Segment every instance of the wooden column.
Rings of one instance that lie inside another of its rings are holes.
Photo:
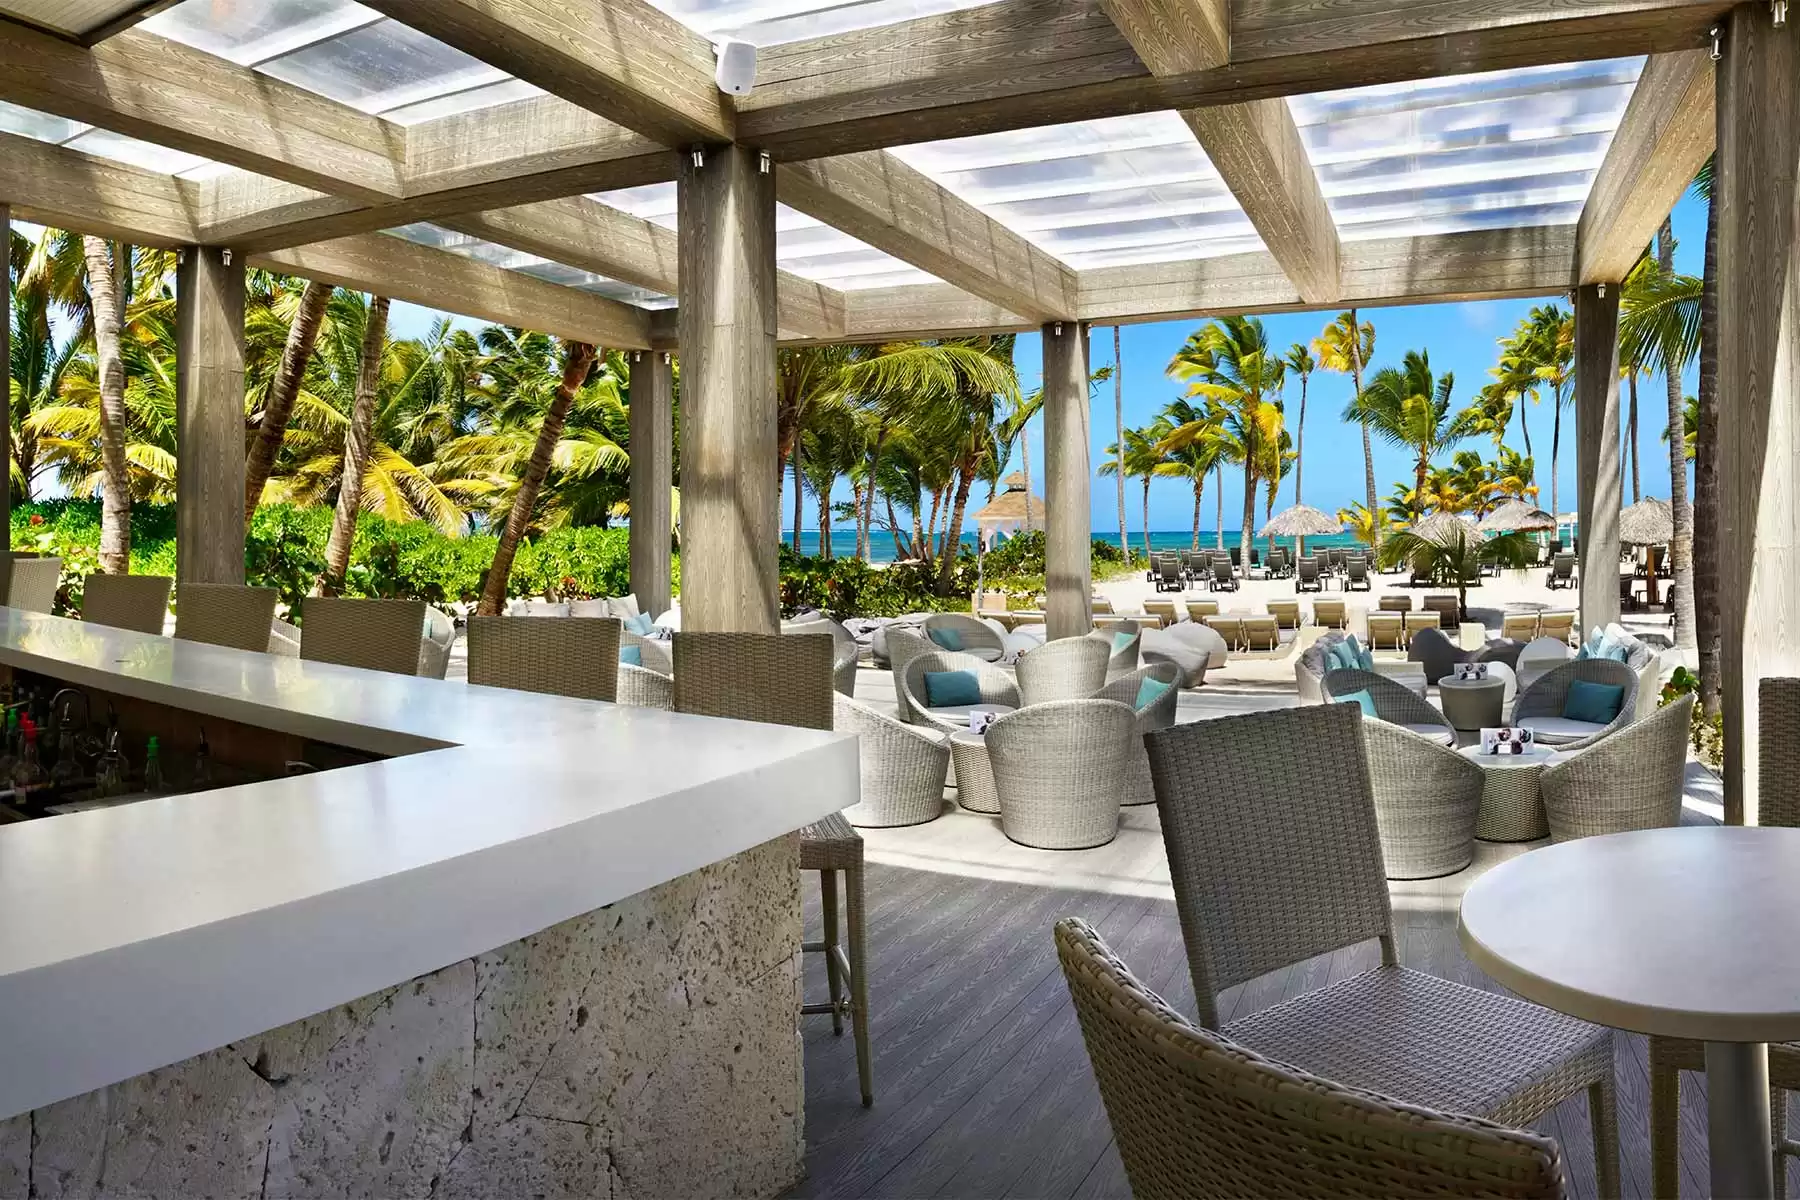
[[[244,359],[245,270],[243,258],[224,248],[188,246],[181,251],[177,275],[177,578],[179,582],[240,583],[244,581],[245,394]]]
[[[1620,489],[1619,476],[1620,448],[1619,383],[1617,340],[1619,285],[1584,285],[1577,290],[1575,300],[1577,461],[1578,477],[1580,624],[1583,638],[1594,627],[1618,621],[1620,611],[1618,596]]]
[[[0,304],[8,319],[0,321],[0,364],[10,364],[10,316],[12,307],[10,248],[10,208],[0,202]],[[0,545],[5,554],[0,556],[0,564],[9,561],[11,549],[10,520],[10,472],[11,456],[10,433],[10,413],[5,420],[0,420],[0,465],[4,465],[8,472],[8,486],[0,488],[0,531],[4,531],[4,543]],[[0,581],[0,598],[3,598],[5,584]]]
[[[1090,420],[1089,405],[1088,326],[1070,321],[1046,324],[1042,329],[1046,473],[1046,548],[1047,636],[1051,639],[1079,636],[1092,629],[1091,604]]]
[[[731,145],[680,152],[678,186],[680,308],[678,322],[682,361],[682,627],[689,630],[775,632],[779,618],[778,546],[780,490],[776,403],[775,177],[754,149]]]
[[[629,553],[631,591],[636,595],[640,610],[658,617],[671,606],[672,376],[672,361],[668,351],[634,351],[631,360],[629,426],[631,464]]]
[[[1721,503],[1722,704],[1725,722],[1725,813],[1728,824],[1757,822],[1758,687],[1761,677],[1800,675],[1800,412],[1800,124],[1800,13],[1791,13],[1786,28],[1774,28],[1768,4],[1746,2],[1727,15],[1718,74],[1715,204],[1718,204],[1719,360]],[[1791,789],[1796,781],[1783,778],[1774,785]]]

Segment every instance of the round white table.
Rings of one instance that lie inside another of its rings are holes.
[[[1470,887],[1461,904],[1460,935],[1468,958],[1497,981],[1531,1001],[1596,1023],[1653,1035],[1704,1041],[1708,1080],[1712,1195],[1770,1196],[1773,1182],[1766,1043],[1800,1038],[1800,829],[1711,827],[1648,830],[1583,839],[1533,851],[1495,867]]]

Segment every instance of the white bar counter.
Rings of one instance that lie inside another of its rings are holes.
[[[437,971],[753,849],[857,801],[857,743],[846,735],[733,722],[357,670],[150,636],[0,608],[0,663],[78,685],[393,757],[365,765],[0,827],[0,1119],[116,1083]]]

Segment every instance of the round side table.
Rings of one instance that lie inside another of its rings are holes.
[[[1501,842],[1533,841],[1548,837],[1550,832],[1538,785],[1542,769],[1558,760],[1556,752],[1539,747],[1528,754],[1515,756],[1483,755],[1479,744],[1459,750],[1483,769],[1485,782],[1475,835],[1478,840]]]
[[[1441,708],[1452,727],[1459,731],[1474,731],[1501,726],[1505,687],[1505,680],[1494,676],[1478,679],[1458,679],[1452,675],[1438,681]]]
[[[949,743],[956,780],[959,805],[968,810],[989,815],[999,815],[1001,808],[984,736],[962,732],[950,734]]]

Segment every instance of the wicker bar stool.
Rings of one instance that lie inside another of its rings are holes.
[[[60,580],[62,559],[53,557],[28,557],[13,553],[9,560],[6,606],[19,610],[51,614]]]
[[[177,615],[174,638],[249,651],[265,652],[269,650],[278,595],[276,589],[229,584],[181,583],[176,594]]]
[[[825,730],[834,729],[833,645],[830,639],[769,634],[680,632],[674,638],[674,707],[677,712]],[[873,1105],[872,1070],[868,1025],[863,840],[841,811],[800,830],[800,866],[820,874],[823,935],[820,942],[803,942],[802,950],[825,955],[830,1003],[802,1005],[801,1014],[831,1014],[835,1033],[841,1035],[845,1014],[851,1018],[863,1105]],[[838,938],[838,875],[844,881],[848,952]]]
[[[551,620],[524,617],[478,616],[469,619],[467,679],[472,684],[611,702],[618,698],[620,619],[606,617],[573,617]]]
[[[300,655],[301,659],[406,675],[417,675],[427,605],[423,601],[388,599],[350,599],[335,597],[310,597],[305,601]]]
[[[83,594],[82,619],[89,623],[158,635],[163,632],[173,581],[172,577],[94,573],[86,579]]]

